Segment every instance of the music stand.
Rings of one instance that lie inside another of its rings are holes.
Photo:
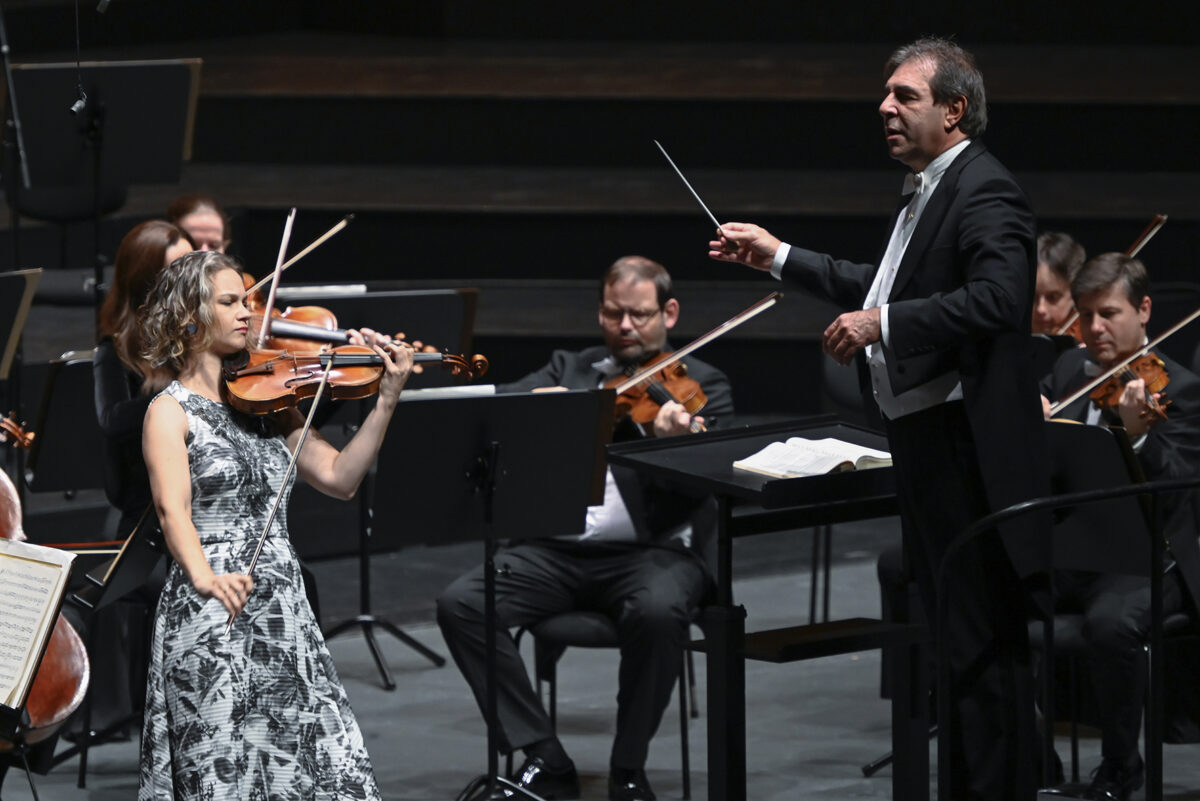
[[[96,416],[94,404],[94,385],[91,350],[82,357],[76,354],[48,362],[44,388],[34,430],[39,434],[33,442],[25,472],[26,481],[33,492],[104,488],[103,435]]]
[[[11,162],[6,167],[6,187],[13,216],[13,237],[18,237],[19,215],[62,222],[93,219],[97,311],[103,298],[103,268],[100,262],[100,219],[104,213],[122,207],[129,184],[178,184],[183,160],[190,159],[201,63],[199,59],[172,60],[29,64],[12,65],[13,92],[20,97],[21,123],[27,148],[20,168],[29,170],[30,187],[23,187]],[[154,125],[146,124],[146,99],[154,98]],[[71,105],[79,96],[79,80],[87,99],[79,111]],[[20,249],[13,245],[19,263]]]
[[[299,305],[319,305],[333,312],[342,326],[367,326],[391,335],[401,331],[457,353],[469,348],[476,295],[474,291],[441,290],[369,292],[352,286],[326,286],[309,287],[295,286],[279,289],[279,299]],[[445,659],[389,621],[372,614],[370,567],[370,553],[384,550],[387,546],[372,545],[371,537],[375,479],[369,475],[359,490],[359,532],[357,554],[359,560],[360,604],[359,615],[326,627],[325,636],[328,640],[356,626],[362,631],[377,665],[385,689],[394,690],[395,682],[374,637],[374,628],[381,627],[439,667],[445,665]],[[325,510],[338,503],[299,487],[293,498],[293,506],[299,501],[305,506],[306,514],[293,516],[292,537],[299,553],[306,553],[306,539],[321,544],[324,556],[329,554],[328,537],[322,532],[307,539],[303,520],[312,521],[317,528]],[[432,387],[462,382],[447,371],[434,367],[410,377],[408,388]],[[353,404],[359,413],[358,424],[365,418],[366,403]],[[329,514],[328,519],[345,520],[345,512],[340,510]],[[337,411],[325,417],[324,423],[334,418]]]
[[[396,413],[403,435],[386,439],[378,457],[378,481],[382,487],[404,487],[406,491],[381,493],[376,508],[376,529],[381,532],[413,531],[405,540],[428,543],[483,541],[484,553],[487,699],[485,714],[488,754],[487,773],[473,781],[459,797],[467,797],[484,787],[489,795],[500,783],[515,794],[538,798],[498,775],[497,705],[495,681],[495,554],[497,539],[543,538],[583,531],[587,507],[603,500],[606,443],[611,439],[615,395],[610,389],[541,393],[523,393],[400,403]]]
[[[92,613],[124,598],[144,585],[162,558],[163,548],[161,531],[152,506],[148,506],[116,555],[84,575],[85,584],[69,596],[70,601]],[[141,720],[144,713],[143,705],[134,704],[133,711],[97,731],[92,731],[91,693],[89,688],[82,711],[83,723],[80,736],[71,747],[54,755],[52,765],[59,765],[79,754],[78,785],[81,789],[85,782],[88,754],[91,746],[107,743],[133,722]],[[94,639],[89,628],[89,640]]]

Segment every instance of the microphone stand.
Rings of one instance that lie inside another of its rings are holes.
[[[20,264],[17,225],[17,210],[19,193],[22,188],[28,190],[31,186],[22,128],[18,108],[10,55],[10,49],[2,9],[0,9],[0,53],[2,57],[8,95],[8,103],[12,116],[7,125],[15,132],[12,142],[6,142],[6,146],[16,148],[16,162],[21,178],[20,183],[13,182],[14,197],[10,199],[10,212],[13,241],[13,269],[20,269]]]

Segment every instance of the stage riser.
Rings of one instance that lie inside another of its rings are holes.
[[[205,97],[201,99],[197,116],[194,157],[197,161],[337,164],[486,165],[640,168],[660,166],[661,158],[651,141],[658,138],[683,168],[805,169],[886,169],[889,165],[875,102],[624,100],[489,98],[355,98]],[[1195,170],[1197,162],[1191,138],[1177,133],[1200,129],[1200,105],[991,102],[986,143],[1014,171],[1048,170],[1109,172]],[[1137,142],[1135,154],[1124,145]]]

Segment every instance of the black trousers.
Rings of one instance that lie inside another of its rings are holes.
[[[610,764],[635,770],[644,766],[650,743],[672,694],[691,617],[708,588],[709,580],[698,558],[684,550],[627,543],[584,543],[554,540],[529,541],[499,550],[496,558],[497,664],[497,701],[499,738],[503,751],[510,752],[555,735],[551,723],[533,687],[510,631],[567,611],[584,610],[606,614],[615,621],[621,638],[616,731]],[[448,648],[475,695],[481,710],[486,710],[484,578],[482,566],[453,582],[437,600],[437,618]]]
[[[1026,622],[1029,607],[1019,579],[999,539],[988,535],[960,553],[946,577],[950,615],[946,633],[952,689],[951,697],[952,753],[938,755],[952,764],[951,799],[1030,801],[1035,797],[1037,737],[1034,715],[1034,686]],[[936,575],[949,543],[969,525],[989,513],[979,460],[962,402],[952,402],[887,422],[887,433],[894,460],[905,545],[928,620],[936,621]]]
[[[1150,580],[1144,577],[1057,570],[1055,575],[1056,611],[1074,611],[1084,614],[1083,636],[1087,644],[1088,669],[1096,703],[1096,712],[1102,733],[1102,756],[1127,763],[1132,760],[1137,750],[1148,678],[1143,646],[1148,641],[1151,624]],[[1162,586],[1164,616],[1184,609],[1184,596],[1178,569],[1165,573]]]

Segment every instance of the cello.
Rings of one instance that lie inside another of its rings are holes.
[[[68,620],[60,614],[46,647],[24,705],[28,720],[17,728],[15,742],[25,745],[36,744],[53,736],[83,701],[90,678],[90,665],[83,641]],[[18,541],[26,540],[21,523],[22,517],[18,493],[7,473],[0,469],[0,538]],[[14,442],[30,441],[33,435],[15,436],[24,432],[6,427],[6,432]],[[13,749],[13,743],[0,739],[0,756]]]

